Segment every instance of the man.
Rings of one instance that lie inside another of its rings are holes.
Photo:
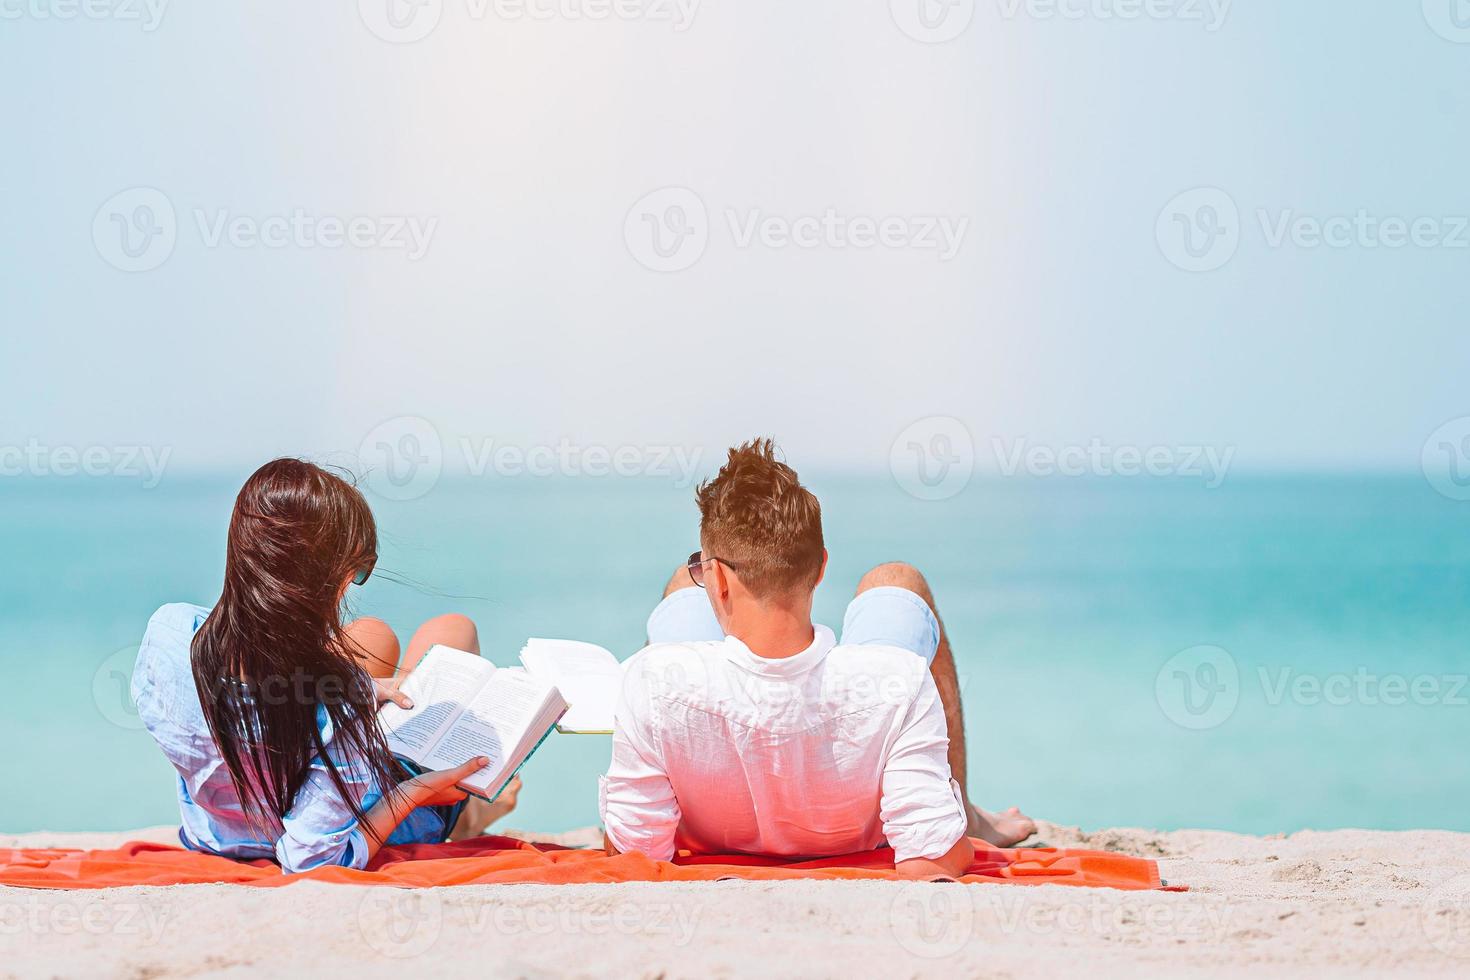
[[[950,773],[964,775],[963,727],[953,658],[922,575],[906,564],[883,565],[866,575],[845,617],[841,646],[830,629],[811,623],[812,598],[826,567],[819,502],[776,455],[770,439],[733,448],[719,474],[698,489],[702,547],[673,578],[648,623],[649,646],[629,661],[616,720],[612,762],[600,790],[608,852],[637,851],[665,860],[681,847],[704,853],[745,853],[795,857],[832,856],[890,844],[900,873],[916,876],[960,875],[973,859],[969,833],[1005,847],[1033,833],[1034,823],[1014,809],[998,816],[973,807]]]

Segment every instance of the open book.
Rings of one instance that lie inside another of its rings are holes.
[[[614,711],[620,692],[622,680],[622,666],[608,650],[594,644],[577,641],[531,638],[520,653],[521,661],[531,676],[559,689],[570,708],[556,727],[559,732],[577,734],[612,734]]]
[[[462,789],[493,801],[567,710],[567,703],[556,688],[519,669],[499,669],[481,657],[441,645],[434,645],[401,687],[415,705],[410,711],[389,702],[380,709],[379,720],[392,751],[429,771],[455,767],[478,755],[487,756],[490,764],[459,784]]]

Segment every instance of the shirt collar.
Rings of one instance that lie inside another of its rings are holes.
[[[813,642],[804,650],[787,658],[766,658],[754,653],[743,641],[733,636],[727,636],[724,642],[724,656],[732,663],[754,673],[774,677],[793,677],[810,670],[822,661],[836,644],[835,634],[827,627],[816,623]]]

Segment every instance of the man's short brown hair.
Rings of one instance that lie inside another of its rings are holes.
[[[733,565],[740,582],[759,600],[816,587],[823,567],[824,549],[820,505],[815,496],[800,484],[796,473],[776,456],[776,448],[771,438],[753,440],[730,450],[728,459],[717,475],[699,486],[696,495],[701,514],[701,539],[707,558],[718,557]]]

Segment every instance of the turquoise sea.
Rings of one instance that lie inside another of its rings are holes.
[[[1470,829],[1470,505],[1439,497],[1419,476],[1233,476],[1218,490],[1183,481],[1114,478],[978,480],[950,501],[922,502],[905,495],[889,476],[806,476],[823,500],[832,565],[818,598],[819,618],[834,624],[863,569],[886,559],[909,559],[929,574],[953,641],[964,687],[974,797],[987,806],[1020,805],[1037,817],[1088,826],[1209,827],[1257,833],[1333,827]],[[41,479],[0,481],[0,618],[4,627],[0,832],[135,828],[174,820],[172,772],[137,723],[125,696],[133,649],[152,610],[168,600],[212,601],[219,587],[226,520],[243,471],[204,478],[169,477],[152,490],[130,481]],[[510,665],[529,634],[595,639],[625,657],[641,645],[643,620],[673,567],[698,543],[691,490],[653,479],[458,479],[407,503],[373,500],[385,541],[379,574],[356,598],[358,612],[387,618],[405,639],[417,622],[440,611],[461,610],[478,620],[487,656]],[[518,826],[555,831],[596,823],[595,778],[607,759],[607,739],[554,735],[528,765]]]

